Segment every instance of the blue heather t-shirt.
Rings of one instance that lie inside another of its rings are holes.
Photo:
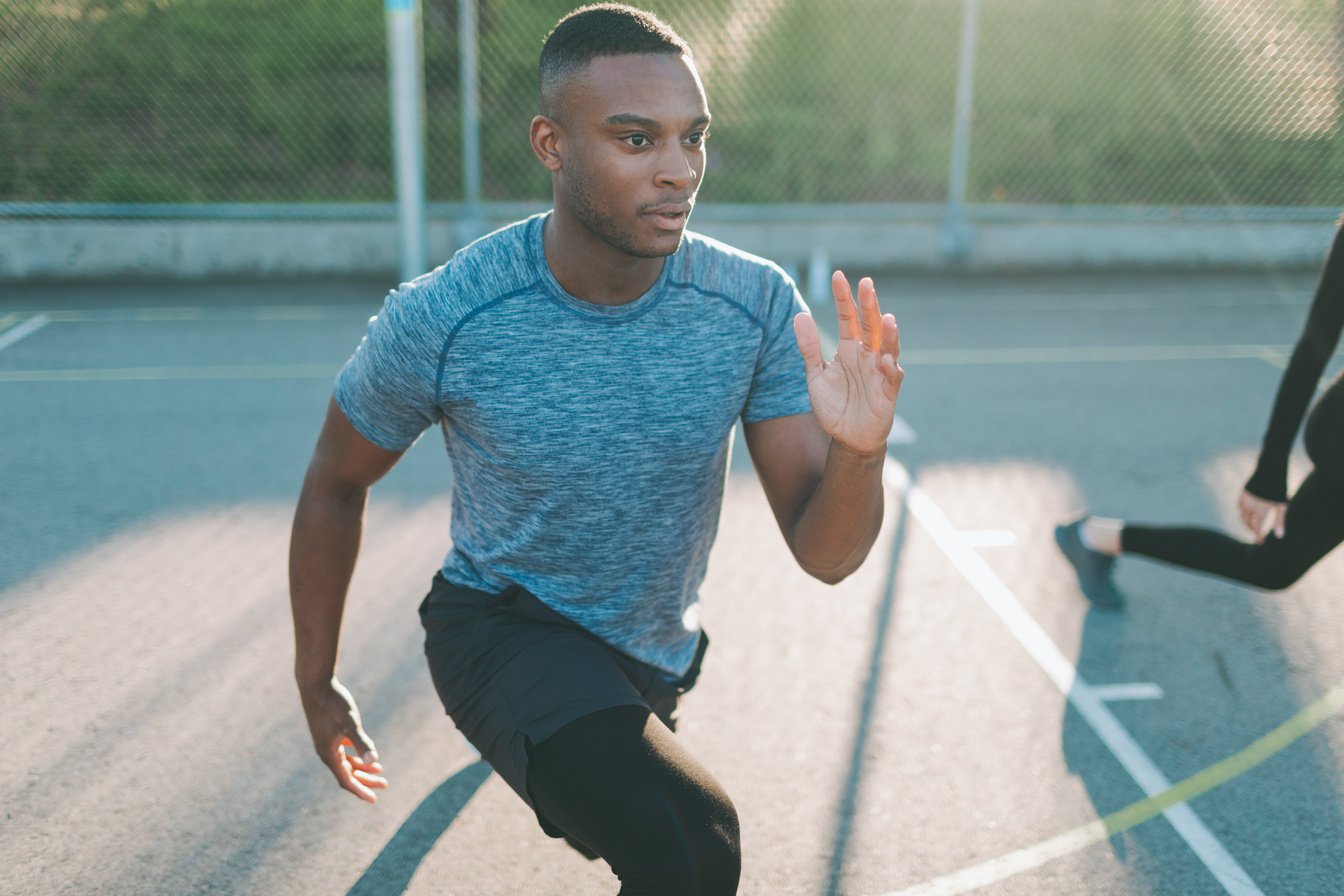
[[[358,431],[380,448],[406,450],[428,426],[440,424],[453,471],[451,547],[441,571],[451,583],[495,593],[516,584],[620,651],[676,676],[692,663],[699,636],[698,593],[717,528],[733,425],[810,412],[804,366],[791,329],[792,317],[806,308],[793,283],[776,265],[689,232],[652,287],[637,300],[615,307],[584,302],[564,292],[545,262],[541,233],[547,216],[538,215],[489,235],[456,253],[448,263],[393,292],[336,381],[335,400]]]

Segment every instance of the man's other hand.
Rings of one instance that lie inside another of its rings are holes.
[[[300,695],[315,749],[319,757],[330,770],[341,787],[370,803],[377,803],[376,790],[385,789],[388,785],[373,742],[363,730],[358,709],[352,695],[333,677],[319,686],[300,686]]]

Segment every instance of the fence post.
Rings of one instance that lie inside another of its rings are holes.
[[[389,82],[394,170],[398,222],[399,274],[404,282],[424,272],[426,265],[426,223],[424,173],[424,93],[419,0],[385,0],[385,16],[388,39]]]
[[[969,257],[972,246],[972,235],[966,212],[967,173],[973,104],[975,56],[977,49],[977,27],[979,0],[964,0],[958,66],[958,77],[955,103],[953,139],[950,166],[946,214],[942,235],[941,246],[945,260],[956,263]]]
[[[482,206],[481,118],[480,114],[479,85],[477,0],[459,0],[459,61],[461,96],[464,215],[459,225],[458,244],[462,245],[480,236],[484,230]]]

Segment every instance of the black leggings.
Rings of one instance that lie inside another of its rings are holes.
[[[1220,532],[1201,528],[1165,527],[1125,524],[1121,534],[1122,552],[1143,555],[1187,568],[1210,573],[1264,589],[1277,590],[1289,587],[1318,561],[1344,540],[1344,489],[1318,471],[1313,471],[1303,482],[1289,503],[1285,520],[1285,533],[1282,539],[1270,533],[1261,544],[1244,543]]]
[[[571,722],[542,743],[529,746],[528,788],[539,814],[605,859],[622,882],[621,896],[649,894],[727,896],[736,893],[740,870],[739,826],[736,811],[720,784],[685,750],[663,723],[642,706],[618,706],[593,713]]]
[[[1278,590],[1290,586],[1344,539],[1344,430],[1344,378],[1340,378],[1326,391],[1310,414],[1306,434],[1306,448],[1316,467],[1306,478],[1288,503],[1282,540],[1271,533],[1261,544],[1244,543],[1220,532],[1199,528],[1136,525],[1125,522],[1121,536],[1122,552],[1141,555],[1242,582],[1259,588]]]

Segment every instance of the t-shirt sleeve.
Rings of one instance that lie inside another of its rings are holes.
[[[762,321],[764,332],[762,344],[742,417],[746,424],[775,418],[811,412],[811,405],[807,390],[805,366],[793,332],[792,321],[797,314],[808,310],[794,283],[781,273],[775,278]]]
[[[370,319],[365,338],[338,374],[333,396],[350,422],[367,440],[386,450],[398,452],[409,448],[427,428],[435,424],[441,415],[437,399],[439,350],[436,325],[425,307],[424,286],[411,285],[389,295],[378,315]]]

